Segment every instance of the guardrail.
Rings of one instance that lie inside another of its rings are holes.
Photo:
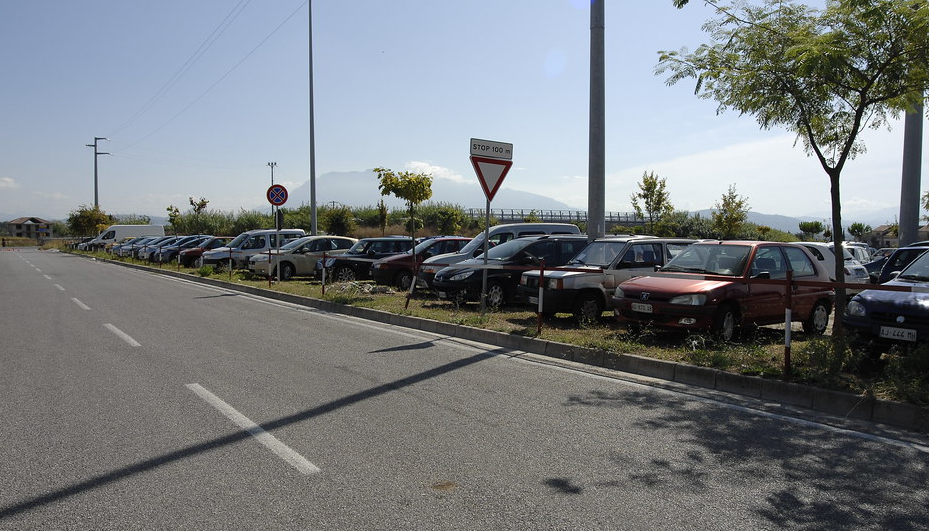
[[[490,215],[501,223],[516,222],[523,222],[527,219],[537,219],[543,222],[585,223],[589,220],[587,211],[570,210],[504,209],[490,209]],[[611,225],[644,226],[646,221],[633,212],[604,212],[604,222]],[[486,215],[486,209],[465,209],[464,214],[467,218],[483,220]]]

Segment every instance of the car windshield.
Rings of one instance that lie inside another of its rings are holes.
[[[229,247],[237,247],[249,238],[249,234],[243,232],[226,245]]]
[[[929,253],[924,253],[908,265],[897,277],[899,279],[911,280],[925,282],[929,281]]]
[[[312,240],[309,238],[299,238],[297,239],[291,240],[286,243],[282,246],[281,246],[280,250],[290,250],[300,246],[307,242]]]
[[[567,265],[583,265],[605,267],[609,266],[626,245],[625,241],[596,241],[589,244],[567,263]]]
[[[488,260],[508,260],[513,258],[516,254],[536,240],[536,238],[530,239],[515,239],[498,245],[488,250],[487,256]],[[483,253],[474,258],[476,259],[483,259]]]
[[[692,245],[681,251],[663,267],[660,271],[675,272],[699,273],[730,276],[739,276],[744,271],[748,256],[752,248],[748,245],[714,244]]]

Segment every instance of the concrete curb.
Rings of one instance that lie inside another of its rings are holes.
[[[920,433],[929,433],[929,408],[787,382],[735,374],[715,369],[688,365],[629,354],[618,353],[482,329],[347,305],[259,288],[234,284],[221,280],[196,276],[185,273],[116,261],[109,262],[123,266],[158,273],[330,312],[349,315],[365,319],[494,345],[506,348],[582,364],[789,405],[847,418],[889,425]]]

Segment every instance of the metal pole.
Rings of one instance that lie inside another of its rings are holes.
[[[605,208],[605,79],[604,40],[604,8],[605,0],[591,0],[590,69],[589,154],[588,197],[588,216],[587,231],[590,241],[604,236],[605,232],[604,216]]]
[[[316,181],[315,170],[315,143],[314,120],[314,92],[313,75],[312,16],[312,0],[309,0],[308,5],[309,36],[308,40],[309,54],[309,110],[310,160],[310,197],[311,219],[311,235],[317,235]]]
[[[266,164],[270,167],[271,183],[272,187],[274,184],[274,169],[278,163],[274,162],[269,162]]]
[[[98,178],[98,155],[112,155],[109,153],[98,151],[98,141],[103,140],[109,140],[108,138],[102,137],[94,137],[94,143],[84,145],[87,147],[92,147],[94,150],[94,205],[95,209],[99,210]]]
[[[487,255],[489,248],[489,242],[490,204],[490,200],[486,199],[485,222],[485,226],[483,248],[483,257],[482,284],[480,314],[481,318],[485,316],[488,270],[487,272],[488,259]]]
[[[920,102],[913,111],[906,113],[905,121],[900,210],[898,226],[899,247],[903,247],[917,240],[919,223],[921,163],[923,123],[923,107]]]

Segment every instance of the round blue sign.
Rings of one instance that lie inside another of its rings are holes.
[[[276,184],[269,187],[267,191],[267,200],[274,206],[280,206],[287,202],[288,193],[285,187],[281,185]]]

